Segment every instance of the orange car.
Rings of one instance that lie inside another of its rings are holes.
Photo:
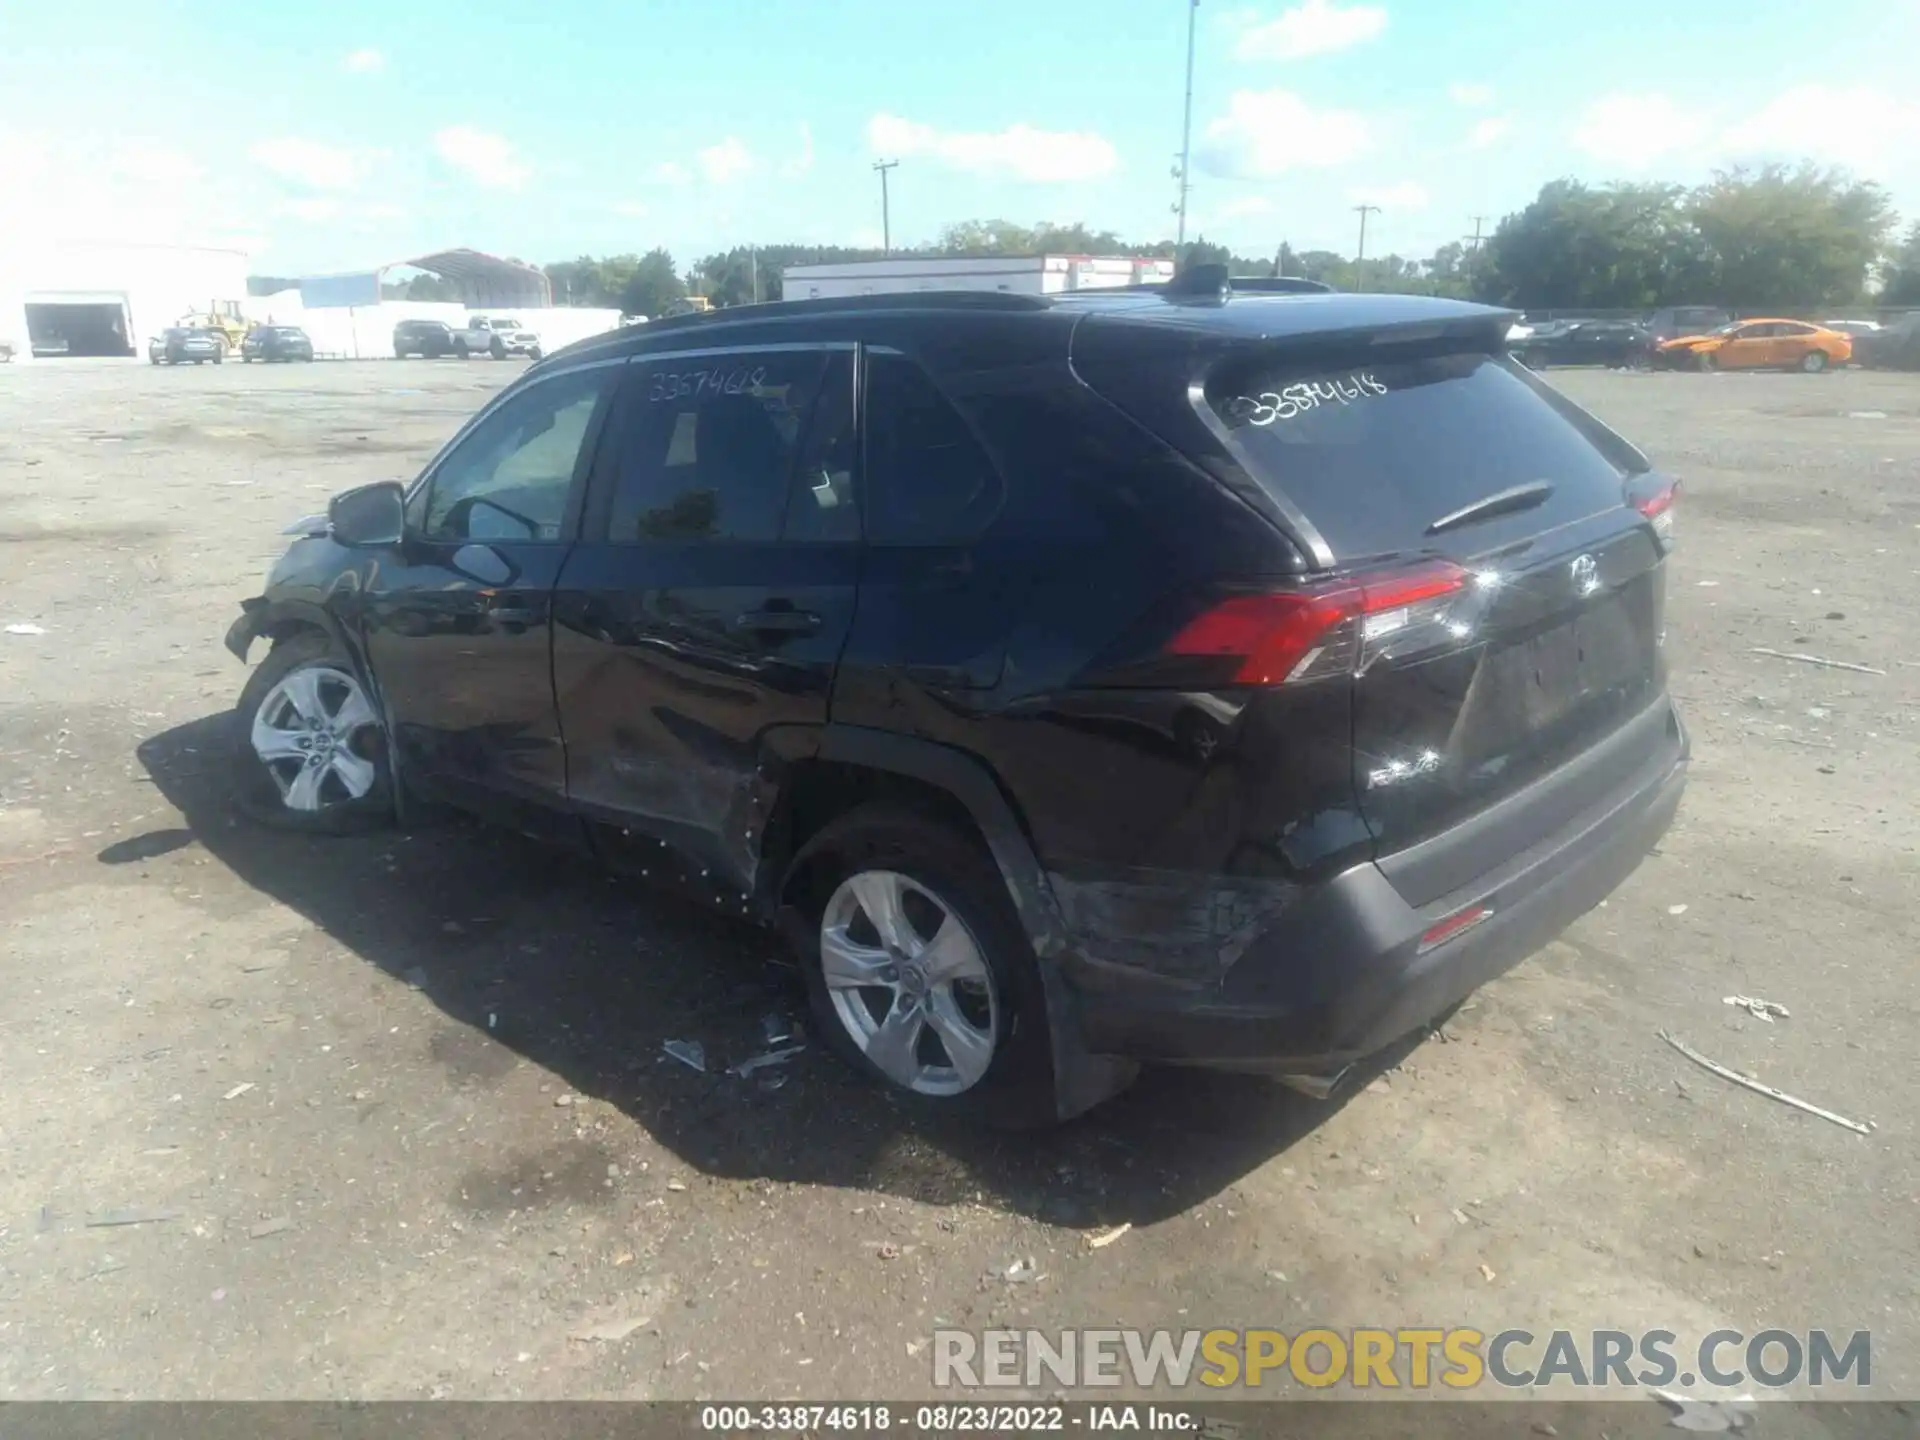
[[[1725,369],[1744,368],[1784,368],[1816,373],[1850,361],[1853,343],[1848,335],[1801,321],[1781,319],[1753,319],[1734,322],[1705,334],[1680,337],[1660,343],[1655,353],[1656,364],[1663,368]]]

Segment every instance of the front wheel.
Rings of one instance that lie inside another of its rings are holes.
[[[503,361],[507,354],[504,344],[496,339],[491,343],[489,350],[492,358],[498,361]]]
[[[464,360],[469,358],[469,349],[463,340],[455,344],[453,352],[457,358]]]
[[[382,720],[350,661],[323,635],[308,633],[278,642],[244,687],[236,710],[235,767],[240,808],[265,825],[313,833],[346,833],[373,827],[392,820],[392,789]]]
[[[1819,373],[1827,369],[1829,364],[1829,359],[1824,351],[1812,350],[1805,355],[1800,363],[1800,369],[1805,373]]]
[[[1701,352],[1696,359],[1696,369],[1702,372],[1711,372],[1717,368],[1717,362],[1712,352]]]
[[[977,843],[937,820],[894,806],[869,805],[841,817],[804,846],[789,877],[788,897],[804,920],[803,967],[816,1024],[834,1050],[907,1103],[931,1115],[961,1116],[992,1125],[1024,1127],[1056,1121],[1052,1048],[1045,994],[1034,956],[996,865]]]

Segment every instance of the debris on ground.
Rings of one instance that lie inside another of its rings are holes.
[[[1107,1247],[1121,1238],[1133,1228],[1131,1222],[1124,1222],[1108,1230],[1087,1237],[1088,1248],[1097,1250]]]
[[[1689,908],[1687,904],[1682,903],[1669,906],[1666,912],[1671,916],[1678,916],[1684,914]]]
[[[553,1103],[556,1107],[569,1108],[581,1103],[581,1097],[569,1092],[557,1095]]]
[[[85,1223],[88,1228],[105,1228],[169,1222],[178,1219],[183,1212],[177,1208],[124,1207],[89,1216]]]
[[[1878,676],[1886,676],[1885,670],[1859,664],[1798,653],[1784,652],[1765,647],[1752,647],[1750,653],[1826,668],[1832,668]]]
[[[1486,1282],[1491,1283],[1497,1278],[1496,1272],[1487,1264],[1483,1262],[1479,1266],[1480,1272]]]
[[[250,1239],[261,1239],[286,1232],[292,1229],[293,1223],[290,1217],[282,1216],[261,1222],[251,1227],[248,1232]]]
[[[794,1044],[752,1057],[729,1068],[728,1074],[741,1078],[747,1078],[759,1070],[783,1064],[804,1051],[804,1045]]]
[[[901,1255],[901,1248],[896,1244],[890,1241],[881,1243],[877,1248],[877,1257],[883,1261],[896,1259]]]
[[[7,634],[22,636],[40,636],[48,633],[42,626],[29,622],[18,622],[8,624],[5,628]]]
[[[1723,996],[1723,1004],[1744,1009],[1756,1018],[1771,1023],[1776,1016],[1780,1018],[1790,1018],[1790,1012],[1785,1005],[1760,998],[1740,995]]]
[[[706,1060],[704,1046],[698,1040],[675,1040],[671,1039],[664,1042],[662,1049],[666,1056],[700,1073],[706,1073]]]
[[[1012,1262],[1002,1273],[1000,1278],[1011,1284],[1025,1284],[1036,1283],[1045,1277],[1043,1272],[1038,1271],[1036,1261],[1031,1257],[1023,1257]]]
[[[1658,1037],[1696,1064],[1725,1079],[1785,1104],[1864,1135],[1872,1134],[1873,1126],[1855,1121],[1810,1103],[1715,1062],[1665,1031],[1658,1031]]]
[[[1459,1207],[1452,1207],[1451,1212],[1452,1216],[1458,1224],[1465,1226],[1472,1224],[1472,1217]]]
[[[223,1099],[230,1100],[237,1098],[256,1088],[254,1082],[241,1082],[223,1094]]]
[[[1754,1422],[1756,1405],[1750,1396],[1742,1396],[1724,1400],[1702,1400],[1667,1391],[1656,1390],[1652,1392],[1659,1401],[1673,1411],[1670,1423],[1674,1428],[1709,1433],[1737,1432],[1745,1429]]]
[[[778,1012],[771,1012],[762,1017],[761,1025],[764,1042],[769,1049],[779,1048],[793,1042],[798,1032],[791,1019],[787,1016]]]
[[[606,1321],[570,1332],[568,1338],[576,1343],[611,1343],[621,1341],[652,1322],[653,1316],[649,1313]]]
[[[682,1181],[676,1179],[667,1181],[666,1187],[669,1191],[676,1192],[685,1192],[688,1188],[686,1184]]]

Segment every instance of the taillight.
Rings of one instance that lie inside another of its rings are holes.
[[[1437,562],[1406,571],[1221,600],[1182,627],[1165,646],[1167,655],[1237,659],[1230,683],[1241,685],[1281,685],[1361,672],[1382,655],[1457,639],[1459,630],[1450,624],[1454,604],[1467,584],[1467,572],[1448,562]]]
[[[1662,482],[1659,486],[1635,497],[1633,506],[1648,519],[1664,550],[1670,550],[1674,544],[1674,510],[1680,486],[1677,481]]]

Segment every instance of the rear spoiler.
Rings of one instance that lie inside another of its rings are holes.
[[[1231,277],[1227,265],[1214,263],[1194,266],[1180,272],[1163,285],[1141,287],[1159,292],[1168,298],[1204,303],[1222,303],[1236,292],[1270,294],[1333,293],[1333,287],[1304,277]]]

